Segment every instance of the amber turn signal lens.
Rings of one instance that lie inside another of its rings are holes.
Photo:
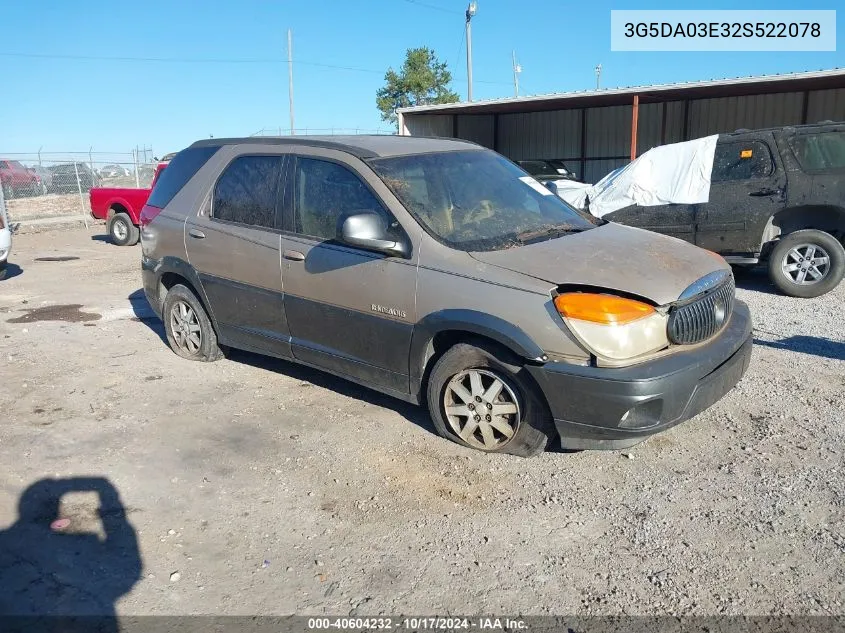
[[[643,302],[604,294],[584,293],[565,293],[555,297],[554,303],[559,313],[566,318],[575,319],[610,325],[629,323],[648,316],[655,312],[653,307]]]

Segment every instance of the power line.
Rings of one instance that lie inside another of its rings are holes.
[[[447,13],[454,14],[458,14],[462,16],[463,12],[445,8],[439,6],[433,5],[417,0],[405,0],[405,2],[419,6]]]
[[[280,58],[189,58],[167,57],[140,57],[118,56],[95,56],[68,54],[48,54],[32,53],[0,52],[0,57],[32,58],[39,59],[57,59],[87,61],[149,62],[156,63],[198,63],[237,64],[286,64],[288,60]],[[351,71],[383,74],[384,71],[301,60],[294,60],[294,64],[305,65]]]
[[[66,54],[52,54],[5,52],[0,52],[0,57],[77,60],[82,61],[104,61],[156,63],[187,63],[248,64],[288,64],[287,60],[282,58],[195,58],[161,57],[100,56]],[[373,69],[302,60],[293,60],[294,64],[331,69],[384,75],[385,71]],[[501,85],[510,85],[510,82],[473,80],[478,83]],[[453,77],[453,79],[466,79],[459,77]]]
[[[463,50],[465,38],[465,29],[463,25],[461,25],[460,33],[459,46],[457,52],[455,56],[454,64],[457,65],[460,57],[461,51]]]

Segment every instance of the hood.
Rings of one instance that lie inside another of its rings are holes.
[[[572,284],[594,286],[638,295],[661,305],[675,301],[692,284],[709,273],[731,269],[727,263],[706,251],[681,240],[636,228],[610,223],[586,231],[519,247],[495,251],[469,253],[472,257],[484,263],[527,275],[557,285]]]

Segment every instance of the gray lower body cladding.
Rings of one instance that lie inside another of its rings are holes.
[[[564,448],[575,449],[619,449],[635,445],[650,436],[694,417],[722,398],[743,376],[750,362],[752,348],[751,321],[749,310],[744,303],[737,301],[730,321],[721,333],[709,343],[656,360],[627,368],[614,369],[547,364],[527,367],[546,397]]]

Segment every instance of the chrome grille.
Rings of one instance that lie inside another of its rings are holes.
[[[728,322],[733,308],[735,287],[732,277],[722,285],[702,296],[687,303],[676,306],[669,312],[668,329],[668,337],[671,342],[677,344],[694,344],[708,339],[713,336]]]

